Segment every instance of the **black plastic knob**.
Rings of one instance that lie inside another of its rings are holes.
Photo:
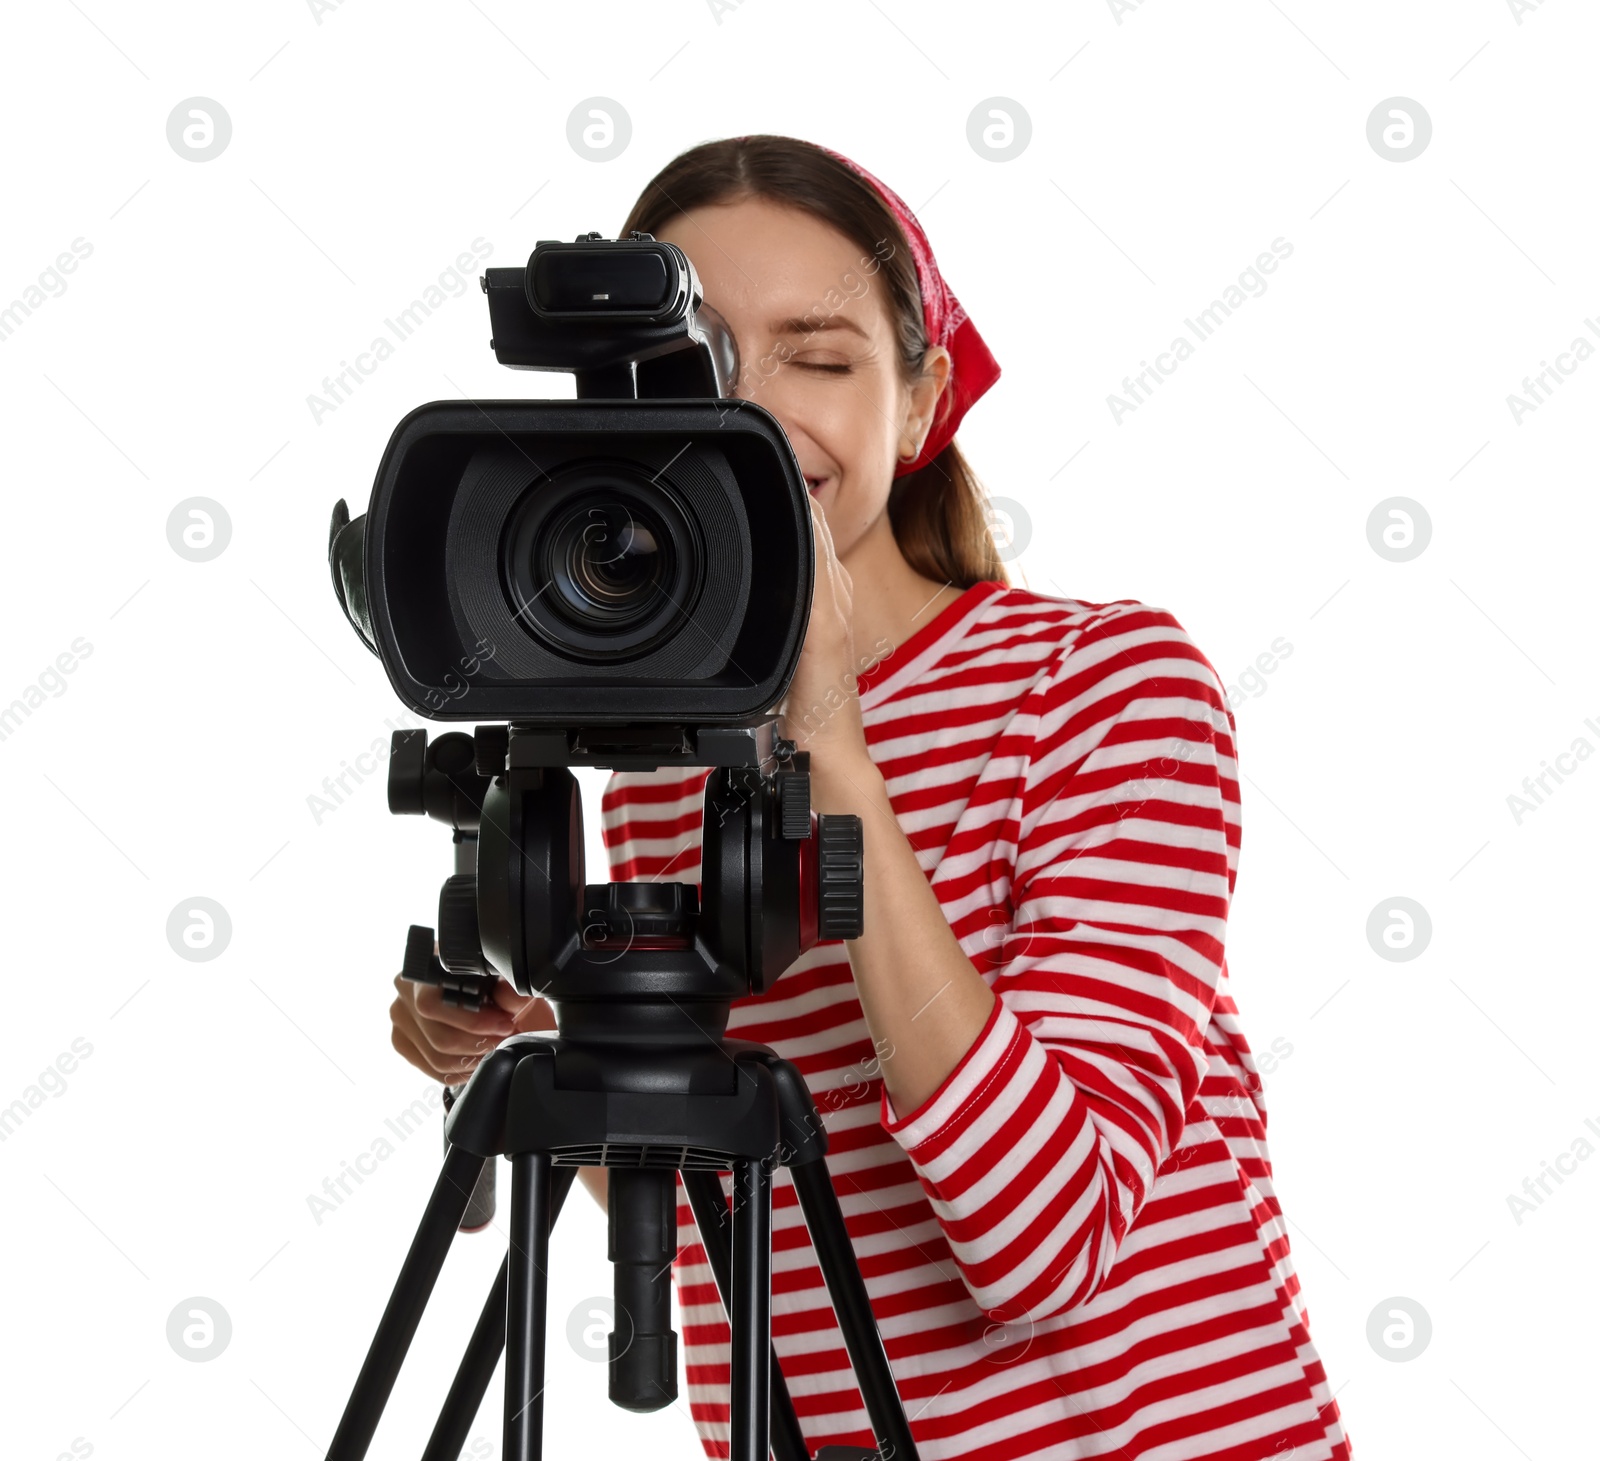
[[[398,815],[424,815],[427,809],[425,793],[428,732],[425,728],[413,730],[397,730],[392,733],[387,783],[388,802],[391,813]]]
[[[475,774],[476,749],[472,738],[462,732],[449,732],[430,741],[427,729],[398,730],[392,734],[388,778],[389,811],[398,815],[426,815],[459,829],[476,832],[489,779]]]
[[[475,726],[473,738],[475,758],[475,771],[478,776],[493,778],[506,772],[509,740],[509,726],[502,724]]]
[[[777,779],[780,820],[780,836],[787,841],[804,841],[810,834],[810,783],[809,772],[782,772]]]
[[[476,901],[476,876],[472,874],[456,874],[446,879],[441,890],[438,917],[439,962],[453,975],[488,973],[488,969],[482,949]]]
[[[412,924],[409,928],[402,972],[404,979],[419,983],[441,984],[445,976],[445,972],[435,956],[435,934],[432,928]]]
[[[859,938],[863,931],[864,903],[864,844],[862,818],[852,814],[818,814],[818,933],[823,940]]]
[[[446,970],[435,954],[435,937],[433,928],[410,925],[401,977],[414,982],[440,987],[442,1002],[477,1013],[492,996],[495,976],[491,974],[475,972],[456,974]]]

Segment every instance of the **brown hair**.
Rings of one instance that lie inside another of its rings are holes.
[[[883,256],[882,267],[902,379],[909,386],[921,374],[929,345],[914,261],[899,224],[872,186],[816,145],[780,135],[753,135],[705,142],[678,155],[645,186],[620,230],[619,238],[634,230],[656,233],[674,218],[696,208],[759,198],[801,209],[835,228],[869,255]],[[887,507],[895,540],[911,567],[926,577],[965,588],[985,579],[1011,583],[988,525],[986,493],[954,439],[923,468],[893,479]],[[948,386],[939,409],[951,403]]]

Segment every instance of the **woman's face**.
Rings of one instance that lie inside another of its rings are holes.
[[[742,375],[730,394],[760,404],[779,420],[826,517],[837,554],[843,559],[886,512],[889,489],[901,452],[919,451],[949,369],[948,351],[934,347],[925,379],[908,388],[900,376],[882,261],[897,244],[884,240],[878,256],[863,251],[831,226],[802,210],[749,198],[737,203],[694,209],[662,226],[655,236],[682,248],[696,269],[706,302],[724,317],[738,344]]]

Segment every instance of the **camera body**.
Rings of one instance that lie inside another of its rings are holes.
[[[755,403],[726,397],[738,375],[738,349],[724,322],[704,301],[692,265],[680,249],[637,232],[622,241],[585,234],[571,244],[540,241],[524,268],[492,268],[483,275],[497,359],[511,368],[571,372],[578,399],[433,402],[414,409],[396,426],[380,462],[367,514],[352,521],[339,503],[329,544],[334,585],[347,614],[382,661],[396,695],[419,714],[438,720],[499,720],[532,730],[652,736],[756,725],[770,717],[792,678],[809,617],[814,562],[808,487],[777,418]]]

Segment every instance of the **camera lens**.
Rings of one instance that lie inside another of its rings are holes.
[[[671,576],[671,543],[653,515],[627,503],[597,499],[571,504],[534,546],[541,578],[550,581],[557,593],[553,607],[569,615],[577,627],[601,632],[632,627],[655,610]]]
[[[682,623],[699,588],[701,556],[688,518],[664,486],[625,468],[588,466],[535,485],[508,519],[503,560],[505,582],[510,605],[523,625],[562,653],[589,661],[642,653]]]

